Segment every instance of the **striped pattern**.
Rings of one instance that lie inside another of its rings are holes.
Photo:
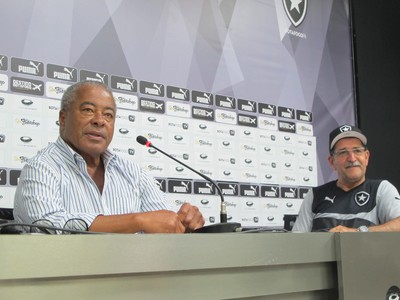
[[[58,140],[41,151],[33,158],[29,160],[22,170],[15,196],[14,207],[14,219],[19,222],[30,223],[40,219],[50,220],[56,227],[63,227],[68,220],[81,217],[89,226],[98,214],[111,215],[167,209],[165,195],[157,186],[153,177],[146,173],[135,163],[124,159],[108,151],[103,156],[106,171],[103,191],[101,195],[96,185],[87,172],[86,164],[82,157],[71,149],[62,139],[58,137]]]

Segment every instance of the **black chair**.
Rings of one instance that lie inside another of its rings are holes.
[[[14,220],[13,213],[13,209],[11,208],[0,208],[0,221],[1,219],[6,220]]]
[[[298,216],[299,215],[293,215],[285,214],[283,218],[284,222],[284,229],[288,231],[291,231],[296,220]]]

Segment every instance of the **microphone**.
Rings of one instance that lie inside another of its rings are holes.
[[[220,207],[220,223],[205,226],[195,230],[194,233],[207,233],[230,232],[234,232],[239,231],[241,227],[241,223],[227,223],[227,214],[226,205],[224,199],[223,194],[220,188],[212,179],[205,175],[190,167],[184,163],[172,156],[163,151],[155,146],[143,136],[137,136],[137,142],[142,145],[153,148],[166,156],[171,159],[182,165],[193,172],[206,180],[212,184],[217,190],[221,200]]]

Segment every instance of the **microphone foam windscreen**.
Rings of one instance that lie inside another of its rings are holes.
[[[139,144],[146,145],[147,141],[147,139],[145,137],[141,136],[137,136],[137,139],[136,140]]]

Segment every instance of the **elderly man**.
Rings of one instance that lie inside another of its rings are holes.
[[[105,84],[85,80],[69,87],[62,97],[59,116],[60,128],[60,136],[56,142],[48,146],[27,162],[22,171],[15,196],[14,215],[17,222],[32,223],[43,218],[58,227],[62,227],[70,220],[80,219],[87,223],[90,231],[126,233],[144,232],[149,233],[180,233],[192,231],[204,225],[204,219],[198,208],[187,203],[183,204],[177,213],[167,210],[165,196],[156,185],[154,179],[133,162],[124,159],[107,150],[113,136],[116,111],[116,105],[112,92]]]
[[[306,196],[299,211],[299,215],[293,227],[292,231],[308,232],[313,231],[350,232],[400,231],[400,197],[396,188],[386,180],[378,180],[366,179],[365,175],[371,153],[367,148],[367,138],[358,128],[350,125],[342,125],[331,132],[329,138],[329,149],[330,155],[328,159],[329,164],[337,173],[338,179],[312,189]]]

